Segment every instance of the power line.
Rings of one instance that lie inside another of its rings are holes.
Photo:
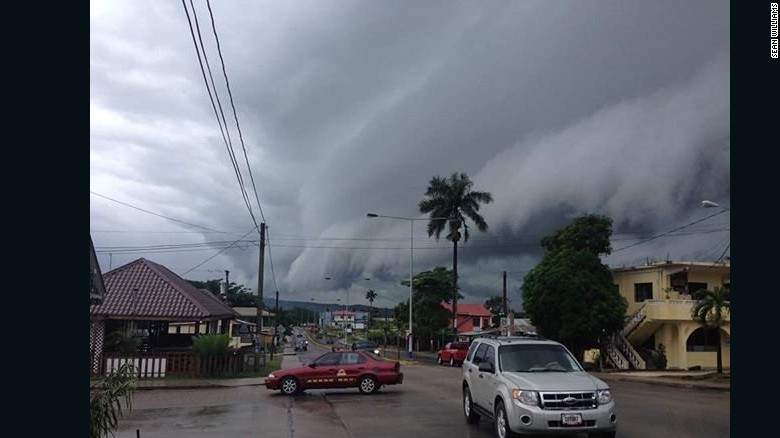
[[[213,32],[215,39],[217,49],[221,63],[223,73],[236,125],[250,178],[255,196],[261,216],[264,222],[266,221],[253,176],[241,130],[228,77],[224,60],[221,50],[221,46],[216,28],[212,9],[209,0],[207,0],[207,6],[209,13]]]
[[[723,210],[713,214],[687,224],[672,230],[671,231],[653,236],[647,239],[641,240],[635,243],[612,251],[612,254],[619,251],[639,245],[645,243],[649,242],[658,238],[663,237],[680,230],[684,229],[688,227],[724,213],[727,211]]]
[[[120,204],[143,212],[182,224],[190,226],[204,229],[213,232],[220,233],[224,233],[226,232],[219,231],[203,226],[182,221],[166,216],[147,210],[141,208],[109,197],[96,192],[90,190],[90,194],[92,194],[100,197]]]
[[[199,37],[196,39],[189,12],[186,5],[185,0],[181,0],[187,18],[193,43],[194,44],[202,75],[221,133],[239,184],[243,200],[247,207],[250,215],[255,226],[259,232],[259,226],[252,210],[237,161],[233,150],[228,127],[215,85],[203,43],[196,12],[192,0],[189,1],[192,8],[192,14],[195,21],[195,26]],[[209,78],[211,78],[211,87],[206,77],[206,69],[209,71]],[[218,100],[216,105],[214,101],[215,97]],[[204,69],[204,60],[207,68]],[[197,42],[200,41],[200,49]],[[201,50],[204,54],[201,58]],[[212,96],[212,86],[214,92]],[[225,128],[223,131],[223,122]],[[219,107],[217,111],[217,103]]]
[[[253,227],[246,233],[240,238],[227,247],[218,252],[200,263],[191,268],[182,274],[181,275],[183,276],[204,264],[217,256],[231,247],[245,237],[254,231],[256,228]]]

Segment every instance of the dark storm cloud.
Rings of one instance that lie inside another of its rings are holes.
[[[265,291],[277,289],[291,299],[352,295],[353,299],[369,285],[380,294],[379,305],[393,305],[409,293],[398,282],[409,276],[409,222],[366,218],[365,212],[417,217],[417,206],[431,177],[466,171],[475,182],[475,189],[493,192],[496,202],[482,209],[491,232],[475,233],[460,253],[461,287],[472,303],[500,293],[502,271],[506,270],[516,291],[523,274],[539,260],[538,238],[583,212],[597,212],[614,217],[616,231],[644,231],[646,237],[702,217],[696,205],[704,197],[729,204],[729,3],[724,1],[642,2],[362,2],[246,2],[212,3],[252,168],[270,230],[276,285],[266,267]],[[242,234],[252,226],[205,91],[182,8],[175,2],[94,2],[91,9],[91,189],[174,217]],[[607,261],[617,263],[671,254],[716,258],[726,234],[655,240],[617,253]],[[164,221],[92,197],[91,228],[178,229]],[[231,279],[257,288],[257,250],[230,250],[202,267],[207,270],[231,269]],[[451,265],[451,244],[426,238],[423,221],[415,222],[415,270]],[[148,256],[183,273],[217,251]],[[185,239],[179,235],[133,235],[134,245]],[[120,243],[123,234],[95,234],[96,246]],[[205,5],[195,2],[202,27],[208,22]],[[218,60],[211,37],[205,38],[213,67]],[[192,234],[188,240],[211,241],[215,236]]]

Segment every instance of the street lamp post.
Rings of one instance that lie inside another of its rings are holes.
[[[715,202],[707,200],[703,200],[701,203],[701,206],[707,208],[720,208],[727,211],[730,211],[730,209],[722,206]]]
[[[412,318],[413,312],[412,313],[413,290],[413,224],[415,220],[424,220],[428,221],[433,220],[443,220],[448,218],[420,218],[402,217],[382,215],[373,213],[367,213],[367,217],[372,218],[384,218],[409,221],[410,225],[410,267],[409,290],[409,318],[408,355],[409,359],[413,359],[413,322]]]

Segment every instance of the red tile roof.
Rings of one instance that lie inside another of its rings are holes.
[[[141,258],[103,274],[106,293],[102,304],[90,306],[90,313],[92,318],[119,319],[129,319],[133,318],[151,320],[181,321],[212,320],[236,317],[237,313],[210,292],[198,289],[162,265]]]
[[[475,304],[461,303],[459,302],[457,307],[458,315],[483,316],[487,317],[491,315],[490,311],[481,304]],[[452,304],[448,303],[442,303],[443,307],[452,312]]]

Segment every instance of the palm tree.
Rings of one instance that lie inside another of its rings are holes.
[[[369,320],[369,326],[370,324],[371,318],[373,311],[373,302],[377,297],[377,293],[371,289],[370,289],[365,293],[365,298],[369,301],[370,305]]]
[[[717,287],[712,291],[704,289],[695,292],[694,296],[696,301],[692,308],[691,312],[693,319],[700,323],[705,328],[714,328],[716,333],[717,357],[717,373],[722,375],[722,352],[720,336],[720,327],[725,324],[724,313],[730,313],[730,289],[721,287]]]
[[[109,434],[113,435],[118,426],[118,420],[122,415],[122,401],[123,397],[128,410],[131,409],[131,399],[137,384],[135,369],[132,363],[126,362],[99,382],[90,386],[90,438],[103,438]]]
[[[428,223],[427,229],[429,237],[433,235],[438,240],[442,231],[448,226],[447,239],[453,241],[453,269],[452,274],[453,296],[453,319],[457,321],[458,278],[457,269],[457,244],[461,237],[460,229],[464,228],[463,237],[464,243],[469,237],[469,229],[466,218],[472,219],[480,232],[487,232],[488,226],[483,217],[479,214],[480,204],[488,204],[494,200],[490,192],[472,191],[473,183],[465,173],[455,172],[447,179],[435,175],[430,181],[424,199],[419,202],[420,212],[430,214],[431,219]],[[457,334],[456,322],[453,326],[454,334]]]

